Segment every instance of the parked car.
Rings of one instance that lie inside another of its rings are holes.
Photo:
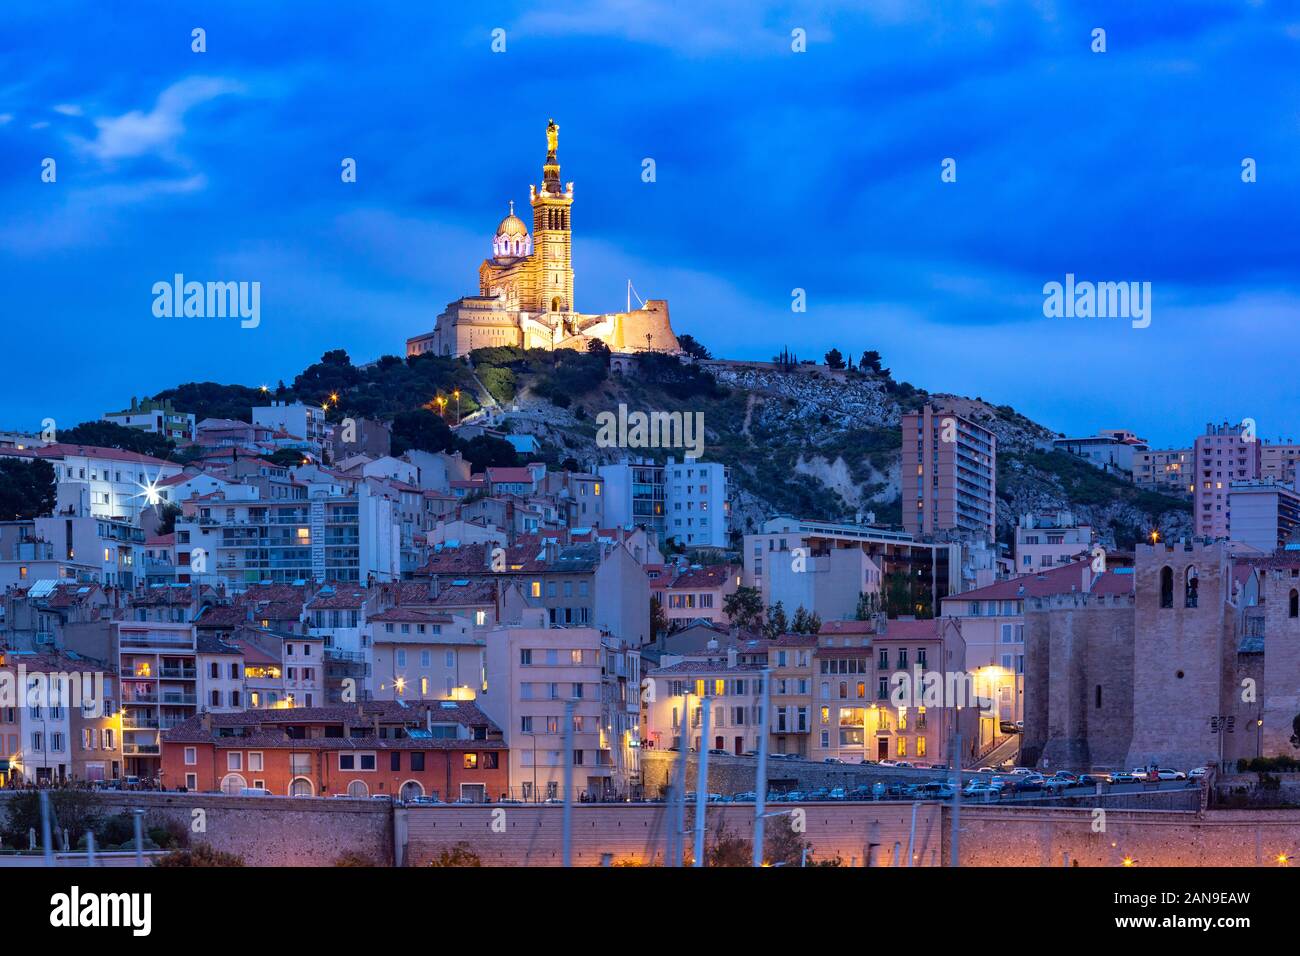
[[[828,764],[842,764],[845,762],[841,759],[836,757],[828,757],[824,759],[823,763]]]
[[[1111,785],[1132,784],[1140,781],[1132,773],[1120,771],[1111,775]]]
[[[1077,782],[1082,785],[1094,785],[1098,783],[1104,783],[1108,784],[1112,782],[1112,775],[1108,773],[1098,772],[1091,772],[1080,775]]]
[[[803,791],[791,790],[785,796],[785,800],[791,802],[800,802],[808,799]]]
[[[756,792],[751,791],[738,793],[733,796],[733,802],[739,803],[744,802],[751,803],[756,802]]]
[[[849,797],[844,787],[835,787],[830,790],[827,796],[827,799],[832,800],[845,800]]]
[[[979,768],[977,772],[980,773],[995,774],[998,772],[995,768],[988,766]]]
[[[932,799],[949,799],[953,797],[955,793],[955,789],[949,783],[935,782],[929,782],[923,786],[922,791],[923,795]]]
[[[1157,780],[1163,781],[1168,780],[1187,780],[1187,774],[1181,771],[1157,768],[1155,776]]]
[[[1015,792],[1034,792],[1043,791],[1045,784],[1045,778],[1040,774],[1026,774],[1024,775],[1015,775],[1012,777]]]
[[[808,799],[815,801],[822,801],[828,799],[830,792],[829,788],[821,787],[815,789],[808,794]]]
[[[893,767],[898,766],[897,761],[887,759],[879,761],[879,766],[886,767]]]
[[[863,765],[878,765],[878,761],[867,758],[864,757],[860,762]]]
[[[1013,775],[1028,775],[1034,773],[1034,771],[1028,768],[1020,767],[1016,767],[1009,772]]]
[[[899,761],[895,763],[896,767],[900,768],[915,769],[914,764],[906,761]]]
[[[1065,777],[1054,776],[1046,779],[1043,783],[1044,789],[1053,792],[1057,792],[1062,791],[1074,785],[1077,781],[1073,779]]]
[[[1207,767],[1202,766],[1191,769],[1187,775],[1188,779],[1197,779],[1205,777],[1209,771]]]
[[[1021,728],[1017,726],[1017,722],[1009,720],[1001,720],[999,723],[999,729],[1001,733],[1008,735],[1017,734],[1021,732]]]
[[[246,787],[241,789],[239,795],[242,796],[269,796],[272,794],[268,789],[256,787]]]
[[[724,749],[715,748],[711,748],[708,751],[708,755],[727,756],[733,755],[730,752]]]
[[[1146,781],[1148,774],[1148,768],[1138,767],[1140,768],[1135,768],[1131,771],[1131,775],[1138,781]]]

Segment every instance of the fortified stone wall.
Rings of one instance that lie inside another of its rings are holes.
[[[1220,741],[1211,718],[1224,713],[1224,693],[1232,693],[1237,658],[1234,613],[1227,600],[1229,580],[1223,545],[1189,544],[1138,546],[1135,565],[1136,583],[1133,738],[1126,763],[1129,767],[1156,764],[1184,769],[1214,762],[1219,758]],[[1189,596],[1189,580],[1196,579],[1194,602]]]
[[[1025,765],[1054,769],[1119,769],[1123,764],[1130,746],[1133,728],[1134,599],[1127,595],[1095,596],[1071,593],[1028,601],[1025,618],[1026,679],[1025,742],[1022,757]]]
[[[359,853],[384,866],[393,862],[393,832],[392,805],[387,801],[369,800],[273,797],[242,797],[207,794],[143,792],[117,793],[96,793],[95,797],[108,815],[137,808],[146,810],[146,827],[169,819],[190,833],[190,844],[205,843],[218,850],[239,854],[249,866],[332,866],[343,853]],[[195,810],[201,810],[202,832],[194,832]],[[15,794],[0,792],[0,809]],[[73,833],[69,837],[74,843],[82,835]]]

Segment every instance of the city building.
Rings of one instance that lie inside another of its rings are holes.
[[[599,466],[598,473],[604,481],[604,517],[607,524],[620,527],[629,525],[644,527],[652,534],[657,542],[662,541],[666,528],[666,495],[664,466],[645,459],[625,459],[618,463]]]
[[[1015,529],[1014,560],[1016,574],[1028,574],[1070,563],[1090,554],[1097,536],[1089,525],[1077,523],[1071,511],[1057,511],[1024,514],[1020,518]]]
[[[1207,424],[1205,433],[1197,437],[1194,444],[1194,475],[1188,485],[1194,485],[1193,517],[1196,536],[1202,538],[1229,538],[1231,534],[1230,484],[1234,481],[1254,480],[1260,477],[1262,444],[1245,424],[1232,425],[1225,422],[1220,425]]]
[[[626,312],[595,315],[578,313],[574,297],[574,277],[570,215],[574,196],[573,183],[561,183],[557,148],[559,128],[552,120],[547,127],[547,151],[542,185],[528,187],[533,216],[533,232],[514,212],[514,202],[498,226],[492,241],[492,255],[479,266],[479,294],[455,300],[438,316],[434,330],[407,340],[407,356],[429,353],[458,357],[480,347],[505,346],[524,348],[570,348],[586,350],[589,342],[598,338],[614,352],[656,351],[678,353],[678,342],[672,330],[666,301],[652,299],[633,311],[629,300]]]
[[[431,798],[440,802],[464,801],[481,803],[509,792],[508,764],[500,731],[471,701],[443,701],[415,707],[396,701],[376,701],[351,705],[198,715],[167,731],[163,739],[162,779],[165,786],[193,791],[238,794],[249,788],[284,796]]]
[[[159,733],[180,723],[197,713],[197,643],[193,624],[159,621],[112,621],[105,620],[65,624],[62,630],[63,647],[83,657],[103,661],[120,676],[121,750],[126,775],[144,780],[156,779],[160,769]]]
[[[38,447],[0,449],[0,457],[47,460],[53,465],[57,485],[54,517],[90,517],[121,521],[139,527],[142,512],[158,505],[161,499],[158,488],[161,481],[181,472],[180,465],[137,453],[117,449],[57,443]]]
[[[741,575],[740,568],[734,565],[716,565],[705,567],[689,567],[674,576],[662,579],[662,586],[652,588],[652,592],[663,608],[670,626],[678,622],[705,620],[721,624],[729,622],[723,606],[728,596],[734,593],[739,585]]]
[[[725,548],[729,546],[730,510],[729,470],[724,465],[696,460],[686,460],[680,463],[669,457],[663,470],[665,511],[664,536],[684,548]]]
[[[920,411],[905,413],[901,421],[902,441],[901,472],[904,528],[917,536],[951,529],[981,535],[990,542],[996,538],[996,438],[991,431],[969,420],[927,404]]]
[[[409,703],[450,699],[472,700],[483,691],[485,683],[485,640],[476,631],[470,619],[423,608],[396,605],[367,620],[374,663],[368,686],[377,700],[401,700]]]
[[[1300,497],[1292,483],[1265,479],[1231,481],[1228,486],[1229,492],[1228,502],[1232,513],[1230,540],[1247,544],[1268,555],[1291,542],[1296,529],[1300,527]]]
[[[195,437],[195,416],[175,409],[170,399],[160,402],[147,398],[142,400],[132,397],[130,407],[122,411],[105,413],[102,420],[126,427],[137,428],[150,433],[159,434],[174,442],[192,442]]]
[[[273,401],[270,406],[253,407],[251,411],[252,423],[254,427],[268,430],[274,433],[282,432],[293,438],[301,440],[318,453],[331,447],[331,430],[323,408],[297,403]]]
[[[1141,488],[1181,497],[1192,494],[1194,450],[1189,448],[1158,450],[1134,450],[1133,455],[1133,482]]]
[[[944,596],[966,589],[966,556],[972,553],[970,542],[917,540],[912,534],[864,524],[851,524],[779,515],[765,521],[758,533],[744,535],[743,551],[744,568],[742,586],[758,588],[766,604],[773,605],[771,575],[779,563],[790,569],[802,562],[819,559],[837,549],[859,549],[878,567],[883,584],[881,601],[887,603],[888,591],[905,594],[904,606],[885,608],[895,615],[930,614]]]
[[[814,655],[814,719],[810,756],[816,760],[836,759],[847,763],[888,760],[945,764],[950,763],[955,734],[962,733],[962,761],[975,751],[978,688],[965,680],[966,666],[960,624],[950,620],[879,620],[871,621],[831,621],[823,624]],[[927,693],[928,681],[937,685]]]
[[[1142,463],[1141,456],[1150,452],[1148,443],[1131,431],[1119,429],[1103,429],[1093,436],[1055,439],[1053,445],[1055,449],[1062,450],[1083,458],[1095,467],[1128,479],[1135,478],[1135,467]]]
[[[640,655],[635,645],[592,626],[549,626],[541,609],[529,609],[520,624],[501,624],[486,633],[486,688],[476,702],[501,728],[510,750],[510,778],[515,796],[526,801],[562,798],[566,762],[572,761],[573,797],[604,798],[631,795],[640,787]]]
[[[769,589],[764,596],[769,605],[781,604],[789,618],[799,607],[816,614],[823,620],[847,620],[856,617],[862,600],[866,598],[869,607],[879,607],[882,582],[881,570],[874,560],[861,548],[831,548],[814,556],[804,556],[788,561],[773,561],[768,568]]]

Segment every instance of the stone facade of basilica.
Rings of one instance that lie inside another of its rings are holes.
[[[430,353],[459,357],[477,348],[501,346],[586,349],[591,339],[600,339],[614,352],[658,351],[676,354],[680,350],[671,326],[667,301],[650,299],[641,308],[618,313],[584,314],[575,309],[572,252],[571,211],[574,193],[572,182],[562,183],[557,155],[558,127],[552,120],[547,127],[548,148],[541,186],[529,185],[533,222],[531,235],[524,221],[515,215],[513,201],[508,215],[498,225],[492,244],[492,254],[479,268],[479,294],[455,300],[438,317],[433,331],[407,339],[407,356]]]

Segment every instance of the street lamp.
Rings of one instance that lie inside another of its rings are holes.
[[[457,410],[456,419],[456,424],[459,425],[461,413],[460,408],[460,391],[458,388],[453,391],[453,395],[456,400],[456,406]]]

